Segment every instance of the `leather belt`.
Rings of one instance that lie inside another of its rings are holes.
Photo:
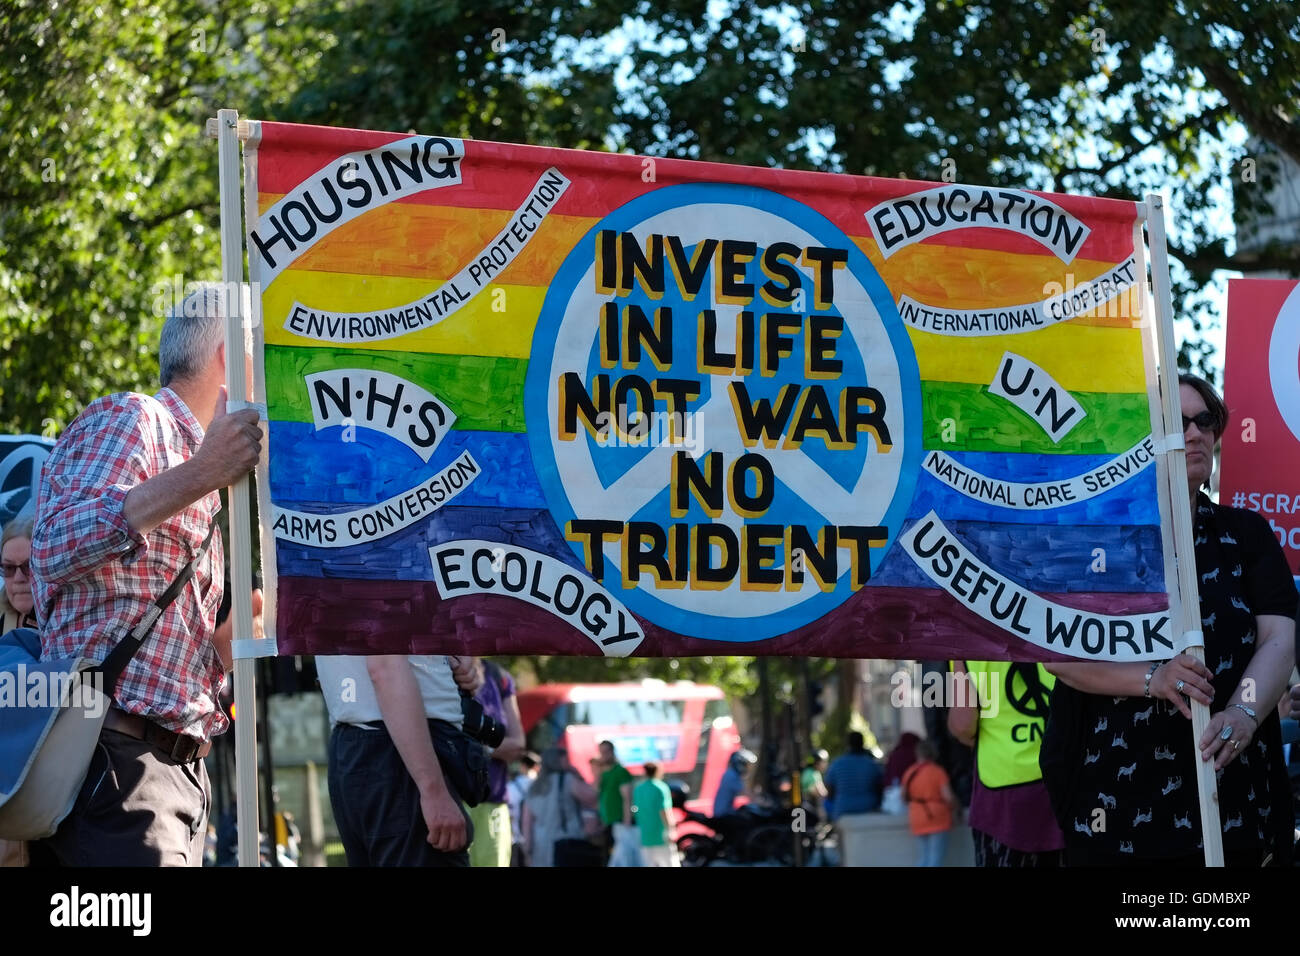
[[[188,763],[205,758],[211,750],[211,742],[166,730],[144,717],[131,714],[111,706],[106,715],[105,728],[148,743],[162,751],[177,763]]]

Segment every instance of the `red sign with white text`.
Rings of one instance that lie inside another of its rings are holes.
[[[1230,411],[1230,424],[1222,439],[1220,503],[1253,510],[1265,517],[1283,546],[1294,575],[1300,576],[1300,282],[1293,280],[1235,279],[1229,281],[1225,370],[1225,398]]]

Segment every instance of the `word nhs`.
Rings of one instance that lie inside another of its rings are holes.
[[[909,672],[901,669],[891,676],[891,705],[896,708],[935,708],[978,707],[983,717],[994,718],[999,712],[999,684],[991,679],[988,673],[925,672],[919,687],[915,685]]]

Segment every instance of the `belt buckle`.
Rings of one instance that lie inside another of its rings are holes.
[[[170,758],[178,763],[186,763],[191,762],[202,744],[198,741],[184,734],[177,733],[169,754]]]

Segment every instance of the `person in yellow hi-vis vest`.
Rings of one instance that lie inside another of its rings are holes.
[[[1039,752],[1055,678],[1039,664],[956,660],[951,666],[957,679],[953,687],[968,690],[949,703],[948,730],[960,741],[975,748],[975,767],[969,815],[977,867],[1053,867],[1062,865],[1064,840],[1055,819],[1039,766]]]

